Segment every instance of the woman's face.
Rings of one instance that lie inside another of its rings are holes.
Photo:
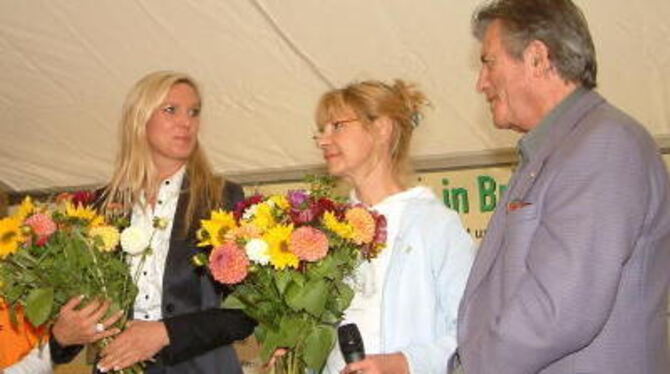
[[[322,151],[330,174],[349,179],[354,181],[369,174],[377,164],[379,158],[378,145],[371,129],[366,128],[353,111],[345,110],[335,116],[330,122],[326,123],[315,137],[318,146]]]
[[[159,169],[170,168],[184,164],[188,159],[196,147],[200,120],[200,99],[192,86],[185,83],[178,83],[171,88],[165,100],[153,113],[146,125],[146,134],[154,163]]]

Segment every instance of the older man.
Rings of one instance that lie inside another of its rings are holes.
[[[481,7],[473,17],[473,32],[481,42],[481,69],[476,88],[486,96],[496,127],[525,133],[519,143],[521,160],[504,198],[492,218],[469,279],[459,314],[458,352],[449,365],[470,374],[486,373],[505,374],[557,373],[648,374],[670,373],[665,315],[670,274],[670,185],[665,165],[652,138],[642,126],[595,92],[597,67],[594,47],[583,13],[569,0],[499,0]]]

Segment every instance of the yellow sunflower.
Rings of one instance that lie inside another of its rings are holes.
[[[80,204],[75,206],[75,205],[68,201],[66,204],[66,211],[65,213],[68,217],[81,219],[88,222],[90,227],[100,226],[104,224],[104,217],[98,215],[96,211],[92,207],[86,206]]]
[[[268,200],[275,204],[278,207],[283,210],[289,209],[290,205],[287,199],[284,195],[274,195],[268,198]]]
[[[233,215],[231,212],[225,212],[221,210],[212,211],[211,219],[207,220],[201,220],[202,227],[198,232],[198,237],[199,241],[198,246],[211,246],[216,247],[222,245],[226,234],[230,230],[237,227],[237,224]]]
[[[251,223],[262,230],[265,231],[277,224],[273,215],[273,210],[271,206],[267,203],[258,204]]]
[[[15,216],[19,221],[23,221],[24,220],[31,214],[35,211],[35,205],[34,205],[30,196],[26,196],[20,205],[15,214]]]
[[[0,220],[0,258],[4,258],[9,255],[16,252],[25,239],[21,229],[21,222],[15,217],[8,217]]]
[[[269,247],[270,262],[275,269],[283,269],[287,267],[297,268],[300,259],[288,249],[288,242],[293,231],[293,225],[281,225],[281,224],[273,227],[268,230],[262,238],[268,243]]]
[[[98,237],[101,239],[102,245],[99,249],[104,252],[109,252],[114,251],[119,243],[120,239],[120,234],[118,230],[114,227],[110,226],[98,226],[90,229],[89,232],[89,236],[92,238]]]
[[[322,220],[325,227],[332,232],[344,239],[350,240],[354,238],[354,227],[347,223],[339,221],[333,212],[330,211],[326,211],[323,216]]]

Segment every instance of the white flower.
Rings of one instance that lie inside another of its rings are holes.
[[[254,204],[246,209],[243,213],[242,216],[243,220],[251,220],[256,213],[258,209],[259,204]]]
[[[149,247],[150,243],[150,236],[142,229],[136,226],[132,226],[125,229],[121,234],[120,240],[122,249],[127,253],[131,255],[137,255],[141,254]]]
[[[270,260],[269,250],[269,246],[267,242],[261,239],[254,238],[250,240],[246,243],[245,248],[246,253],[249,259],[254,262],[263,265],[267,265]]]

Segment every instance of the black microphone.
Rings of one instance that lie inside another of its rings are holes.
[[[343,325],[338,328],[338,337],[340,349],[345,361],[347,364],[358,361],[363,360],[365,356],[364,344],[356,324],[351,323]]]

